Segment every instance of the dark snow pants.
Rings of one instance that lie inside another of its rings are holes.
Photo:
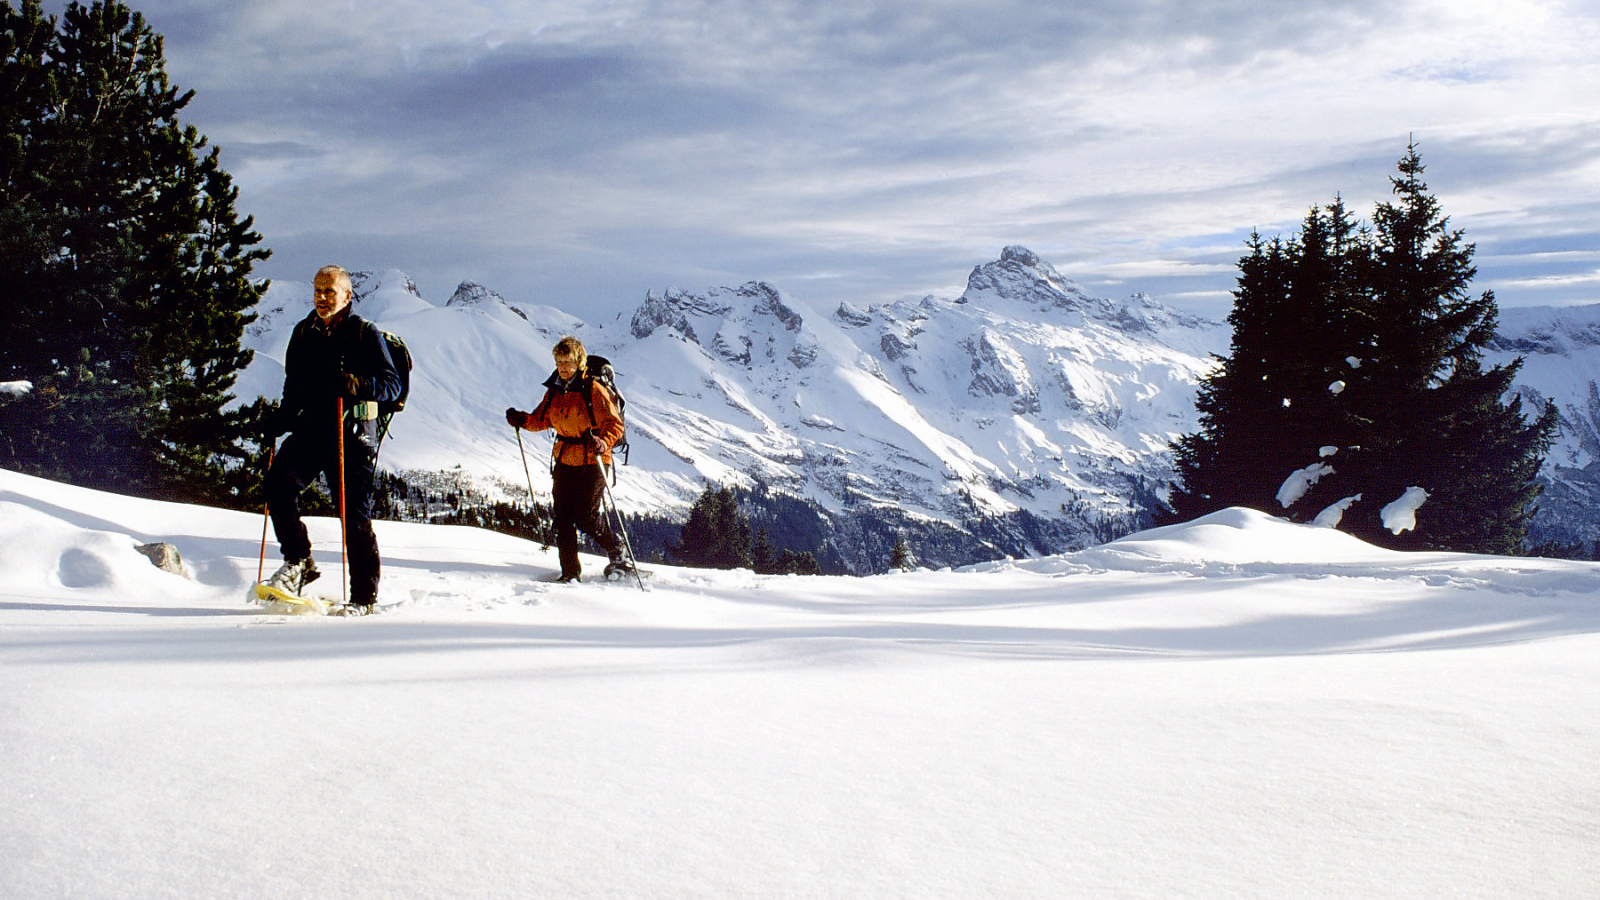
[[[274,529],[284,560],[297,560],[311,555],[311,543],[300,514],[299,501],[303,492],[319,474],[325,474],[334,505],[338,504],[338,447],[332,438],[321,435],[311,437],[297,432],[286,437],[277,452],[266,482],[267,501]],[[352,602],[369,602],[375,599],[380,575],[380,557],[372,522],[375,476],[375,441],[361,426],[348,430],[344,444],[345,527]]]
[[[588,534],[608,555],[616,552],[621,546],[600,509],[605,488],[604,473],[599,465],[575,466],[555,464],[552,472],[553,516],[562,576],[577,576],[582,573],[578,555],[578,531]]]

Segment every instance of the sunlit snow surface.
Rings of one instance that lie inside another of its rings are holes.
[[[856,579],[779,577],[658,567],[649,594],[624,584],[549,585],[555,556],[533,544],[472,529],[380,523],[386,614],[359,620],[265,617],[242,600],[260,565],[261,516],[119,498],[0,471],[0,897],[818,897],[1580,897],[1600,879],[1600,564],[1379,550],[1340,533],[1235,509],[1066,556]],[[338,596],[337,523],[313,519],[324,596]],[[155,540],[179,546],[191,577],[159,572],[134,547]]]

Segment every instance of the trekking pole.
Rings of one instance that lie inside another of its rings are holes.
[[[524,468],[528,486],[530,498],[530,515],[534,502],[534,496],[530,470],[528,464],[521,434],[522,429],[512,425],[515,432]]]
[[[632,548],[630,539],[620,513],[616,506],[607,478],[604,463],[596,459],[602,473],[602,484],[609,509],[621,538],[630,563],[632,565],[636,580],[641,591],[647,592],[642,576],[638,568],[637,559]]]
[[[270,502],[264,502],[264,517],[262,533],[260,558],[258,564],[258,573],[257,584],[261,584],[264,574],[265,549],[268,526],[270,519]],[[270,474],[274,459],[276,439],[275,438],[269,446],[268,474]]]
[[[343,427],[344,421],[344,401],[341,395],[337,400],[338,422],[338,438],[337,442],[338,452],[338,491],[337,504],[341,534],[341,605],[348,605],[348,557],[346,527],[345,456]]]

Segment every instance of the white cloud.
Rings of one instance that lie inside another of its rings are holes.
[[[1309,207],[1341,195],[1361,215],[1386,194],[1394,162],[1414,134],[1446,211],[1484,251],[1479,274],[1513,304],[1522,285],[1536,282],[1539,301],[1571,299],[1590,284],[1570,268],[1539,269],[1555,233],[1592,250],[1600,184],[1600,64],[1594,56],[1600,21],[1582,6],[1549,0],[1468,3],[1435,1],[1021,3],[617,0],[347,2],[150,0],[141,6],[167,42],[173,78],[200,93],[187,117],[218,143],[275,255],[268,273],[290,278],[333,257],[364,268],[405,267],[424,284],[474,277],[507,294],[556,302],[602,284],[618,307],[637,302],[645,288],[694,277],[793,279],[820,301],[958,289],[965,272],[1011,242],[1033,246],[1081,281],[1164,296],[1226,298],[1245,234],[1291,232]]]
[[[1584,286],[1600,284],[1600,268],[1586,272],[1519,279],[1508,279],[1497,283],[1500,288],[1511,288],[1526,287],[1535,288]]]

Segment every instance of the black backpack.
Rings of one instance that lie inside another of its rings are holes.
[[[626,426],[625,414],[626,400],[615,385],[615,370],[610,360],[603,356],[589,355],[587,359],[587,370],[588,378],[605,386],[614,399],[618,416]],[[622,439],[612,448],[613,454],[620,450],[623,456],[623,465],[627,464],[629,447],[625,431]],[[597,425],[593,407],[592,390],[582,391],[592,425]]]
[[[394,414],[404,410],[409,396],[410,377],[413,366],[413,359],[405,342],[399,335],[379,328],[368,320],[368,324],[379,332],[386,344],[391,360],[398,375],[401,387],[400,395],[397,400],[379,402],[379,439],[382,440],[389,430],[389,424]]]

